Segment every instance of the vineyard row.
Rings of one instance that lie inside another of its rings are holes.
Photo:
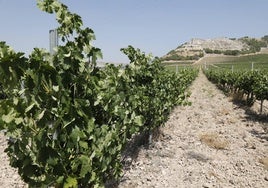
[[[263,104],[264,100],[268,100],[268,71],[262,71],[258,70],[250,71],[237,71],[233,72],[229,70],[207,69],[209,70],[204,70],[205,73],[208,79],[219,86],[219,87],[223,89],[227,92],[237,93],[241,93],[246,96],[247,103],[252,105],[256,99],[261,101],[260,113],[262,113],[263,109]]]
[[[162,66],[158,58],[153,58],[130,46],[120,50],[129,57],[130,62],[126,67],[107,65],[101,69],[96,66],[97,59],[101,57],[101,50],[91,45],[95,37],[93,30],[88,28],[83,28],[82,18],[76,14],[71,13],[65,5],[56,0],[38,0],[38,5],[41,10],[50,13],[54,13],[59,24],[58,31],[63,44],[57,48],[53,56],[41,49],[35,48],[28,58],[22,53],[13,51],[5,42],[0,42],[0,86],[1,91],[0,110],[0,129],[5,131],[9,139],[6,151],[10,159],[11,166],[17,168],[20,176],[30,187],[103,187],[106,181],[112,179],[118,179],[122,173],[121,155],[125,148],[127,142],[135,135],[148,132],[162,125],[167,119],[169,114],[174,106],[188,103],[186,99],[188,95],[186,89],[197,75],[197,70],[193,69],[182,70],[177,74],[167,70]]]

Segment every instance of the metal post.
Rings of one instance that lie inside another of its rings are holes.
[[[52,56],[55,52],[55,47],[59,46],[58,45],[58,34],[57,29],[52,29],[54,30],[49,30],[49,41],[50,53]]]

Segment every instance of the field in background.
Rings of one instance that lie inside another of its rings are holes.
[[[206,57],[198,63],[183,62],[163,63],[164,66],[168,69],[174,71],[191,66],[205,66],[208,68],[217,68],[233,70],[233,71],[238,70],[253,70],[251,69],[258,70],[268,70],[268,54],[255,54],[257,55],[237,56],[231,56],[233,57],[228,56],[224,57],[225,56],[213,57]]]
[[[207,66],[215,68],[220,68],[234,70],[253,70],[251,69],[258,70],[268,70],[268,54],[255,54],[257,55],[241,56],[231,60],[233,61],[226,61],[214,63],[205,64],[205,66]]]
[[[166,69],[177,72],[182,69],[186,69],[187,68],[192,67],[192,64],[177,64],[173,65],[167,65],[169,66],[165,65],[165,67]]]

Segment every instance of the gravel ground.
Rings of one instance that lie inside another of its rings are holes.
[[[3,132],[1,130],[0,135],[0,158],[1,162],[0,169],[0,187],[3,188],[19,188],[26,187],[26,186],[21,179],[17,172],[15,168],[10,167],[9,163],[9,159],[7,155],[4,151],[5,150],[7,146],[6,137],[5,137]]]
[[[192,106],[182,106],[178,107],[174,110],[165,126],[161,129],[161,133],[149,149],[141,148],[137,154],[125,160],[130,163],[125,166],[124,175],[118,187],[121,188],[145,188],[149,187],[162,188],[173,188],[180,187],[195,188],[202,187],[206,188],[215,187],[241,187],[268,188],[268,136],[263,127],[268,126],[268,117],[262,121],[258,121],[258,118],[252,118],[248,113],[249,109],[245,110],[233,104],[228,97],[227,97],[212,84],[208,81],[204,75],[201,73],[191,86],[190,90],[192,94],[189,100],[192,102]],[[8,158],[3,151],[6,147],[6,141],[2,131],[0,134],[0,157],[1,161],[0,172],[0,187],[10,188],[17,187],[26,187],[15,170],[9,166]]]

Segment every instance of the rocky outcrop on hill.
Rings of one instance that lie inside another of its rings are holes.
[[[228,38],[217,38],[213,39],[193,39],[189,42],[184,44],[183,47],[184,49],[189,50],[193,50],[198,49],[202,50],[206,49],[217,50],[240,50],[240,51],[249,49],[249,46],[241,41],[239,40],[232,40]]]
[[[183,44],[176,48],[177,49],[172,50],[164,56],[163,55],[162,59],[167,61],[172,60],[197,60],[207,54],[214,54],[235,55],[253,53],[261,51],[261,48],[267,48],[268,40],[267,41],[268,36],[265,36],[260,39],[245,37],[237,39],[233,38],[229,38],[223,37],[211,39],[201,39],[195,38],[190,41]]]

